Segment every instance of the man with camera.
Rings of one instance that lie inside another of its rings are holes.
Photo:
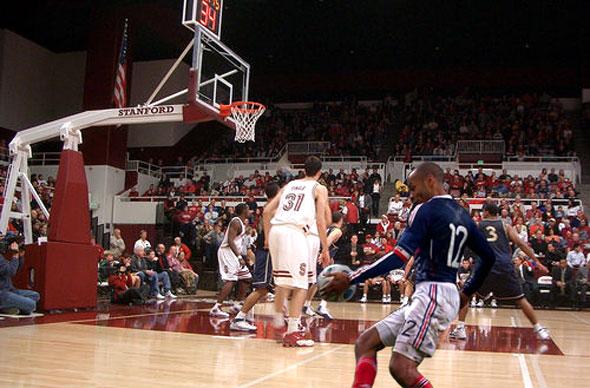
[[[30,290],[20,290],[15,288],[12,283],[12,279],[24,264],[24,256],[19,249],[18,239],[15,237],[6,237],[0,244],[0,311],[4,313],[14,315],[19,314],[24,315],[28,315],[35,311],[40,296],[37,292]]]

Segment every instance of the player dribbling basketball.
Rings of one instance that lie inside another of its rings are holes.
[[[343,273],[331,274],[334,278],[323,290],[328,293],[340,293],[349,286],[402,267],[414,254],[416,270],[416,288],[410,304],[394,312],[361,334],[355,345],[356,365],[354,387],[372,387],[377,371],[377,352],[387,346],[394,347],[389,366],[390,374],[402,387],[425,388],[433,386],[417,369],[424,358],[433,356],[439,340],[440,333],[448,328],[459,311],[460,304],[464,305],[472,294],[479,288],[495,262],[494,252],[471,218],[443,188],[443,170],[436,163],[426,162],[418,166],[408,177],[413,198],[418,205],[413,209],[408,222],[409,226],[401,236],[395,249],[368,267],[361,268],[349,276]],[[481,263],[460,293],[455,284],[456,274],[466,244],[481,257]]]

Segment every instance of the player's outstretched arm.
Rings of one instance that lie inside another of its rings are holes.
[[[476,266],[470,278],[466,282],[463,288],[462,293],[469,297],[473,294],[480,288],[495,262],[495,254],[483,235],[479,230],[473,221],[471,221],[470,230],[468,235],[467,246],[479,256],[480,260],[479,265]]]
[[[521,239],[516,231],[509,225],[505,224],[504,227],[507,234],[510,240],[517,246],[530,258],[534,261],[538,267],[544,274],[549,272],[546,267],[542,264],[530,246],[526,242]]]
[[[351,284],[356,284],[361,283],[369,279],[383,275],[395,269],[403,268],[409,257],[409,255],[403,251],[403,249],[396,247],[393,252],[388,253],[374,263],[370,265],[361,268],[349,275],[343,272],[338,272],[325,275],[328,277],[332,277],[332,279],[321,291],[322,295],[337,294],[342,292]]]

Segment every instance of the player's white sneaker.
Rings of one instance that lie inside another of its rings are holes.
[[[230,309],[229,308],[229,313],[234,315],[239,313],[240,312],[242,308],[242,304],[240,303],[241,304],[236,304],[232,305]]]
[[[229,316],[230,315],[226,312],[217,307],[214,306],[209,312],[209,315],[214,317],[223,318],[228,318]]]
[[[450,338],[458,340],[464,340],[467,338],[465,328],[464,326],[457,326],[449,335]]]
[[[165,296],[158,292],[155,296],[156,299],[159,300],[164,300],[165,298]]]
[[[551,338],[549,330],[542,326],[534,330],[539,339],[544,340],[548,340]]]
[[[273,302],[275,298],[275,295],[273,293],[269,292],[266,297],[266,301],[269,302]]]
[[[255,331],[257,330],[256,326],[250,323],[245,319],[235,319],[231,322],[230,326],[230,330],[243,331]]]
[[[383,296],[382,299],[382,304],[386,304],[388,303],[387,301],[387,297],[385,296]]]
[[[408,304],[409,302],[409,298],[407,296],[403,296],[401,299],[401,305],[402,307]]]
[[[325,319],[328,320],[332,320],[334,319],[327,308],[327,307],[322,306],[320,305],[316,312],[319,315]]]
[[[312,317],[317,315],[315,311],[310,307],[312,306],[304,306],[302,310],[303,314],[308,315],[306,316]]]
[[[470,303],[470,307],[475,308],[477,304],[475,297],[474,299],[473,297]]]
[[[476,306],[482,308],[480,307],[484,307],[484,302],[483,300],[479,300],[479,301]]]
[[[364,294],[360,300],[360,303],[367,303],[367,296],[365,295]]]
[[[168,297],[173,299],[177,299],[177,297],[178,296],[174,295],[170,290],[165,293],[165,297]]]
[[[498,305],[495,299],[492,299],[491,303],[491,307],[495,309],[496,308],[498,308]]]

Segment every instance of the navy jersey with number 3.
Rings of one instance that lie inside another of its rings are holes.
[[[376,273],[388,267],[401,267],[411,256],[415,256],[416,283],[427,281],[438,282],[455,283],[458,269],[460,265],[464,248],[468,247],[481,257],[484,265],[479,267],[468,281],[464,289],[465,293],[470,294],[478,289],[487,275],[495,260],[494,253],[475,223],[464,209],[449,195],[434,196],[428,201],[417,206],[411,213],[407,227],[393,252],[382,258],[368,268],[360,269],[352,275],[351,281],[356,283],[371,277]]]

